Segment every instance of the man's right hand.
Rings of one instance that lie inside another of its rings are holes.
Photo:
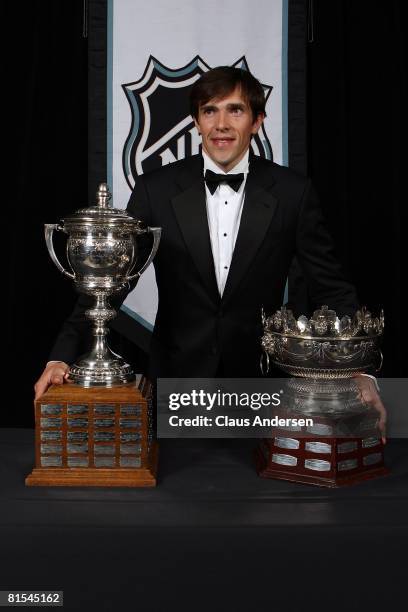
[[[69,367],[66,363],[62,362],[52,362],[47,365],[42,374],[36,383],[34,387],[35,393],[35,400],[45,393],[49,386],[53,384],[58,385],[68,381],[68,373]]]

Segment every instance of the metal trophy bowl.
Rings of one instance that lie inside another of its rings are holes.
[[[379,317],[375,317],[364,307],[357,311],[353,317],[345,316],[339,319],[336,312],[323,305],[320,309],[315,311],[310,319],[303,315],[296,319],[291,311],[283,307],[270,317],[263,316],[264,335],[262,339],[262,344],[267,360],[271,359],[274,364],[287,373],[296,376],[309,378],[326,379],[348,378],[371,370],[380,370],[382,363],[382,355],[379,346],[384,327],[384,315],[382,310]]]
[[[110,203],[111,197],[108,186],[104,183],[99,186],[96,206],[81,209],[56,224],[45,224],[45,239],[49,253],[58,270],[73,281],[77,290],[95,298],[95,306],[86,311],[86,316],[93,324],[94,343],[91,352],[83,356],[69,369],[69,376],[72,381],[83,387],[112,386],[133,381],[136,378],[131,366],[109,348],[106,338],[108,331],[106,323],[116,317],[116,312],[109,304],[108,297],[122,290],[132,281],[140,277],[154,258],[160,242],[161,228],[144,227],[142,223],[129,215],[125,210],[113,208]],[[67,259],[72,271],[66,270],[60,262],[54,250],[53,239],[54,230],[68,235],[66,250]],[[152,233],[153,243],[149,257],[142,267],[135,273],[135,268],[138,262],[138,238]]]
[[[268,371],[270,360],[280,369],[290,375],[285,384],[284,398],[281,405],[282,417],[312,417],[313,426],[298,429],[296,433],[280,430],[272,437],[264,440],[257,452],[257,469],[261,476],[295,481],[331,487],[349,484],[388,473],[384,466],[383,447],[378,428],[379,414],[373,407],[365,403],[361,394],[357,375],[380,370],[382,363],[382,354],[379,346],[384,327],[383,311],[375,318],[364,306],[353,315],[340,318],[326,306],[321,306],[310,319],[303,315],[296,319],[291,311],[283,307],[270,317],[263,317],[264,334],[261,341],[264,352],[260,367],[264,374],[264,356]]]

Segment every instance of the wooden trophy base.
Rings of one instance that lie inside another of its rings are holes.
[[[388,474],[389,470],[384,465],[383,444],[380,440],[355,438],[351,439],[327,438],[320,440],[290,437],[291,447],[282,447],[282,437],[262,440],[255,452],[255,461],[257,473],[260,477],[284,480],[332,488],[347,486]],[[309,448],[316,448],[316,443],[322,444],[326,446],[325,453],[311,452]],[[285,462],[292,465],[281,465]]]
[[[134,383],[108,388],[85,388],[70,384],[50,387],[44,395],[35,402],[36,466],[25,481],[27,486],[48,486],[153,487],[157,485],[158,445],[153,438],[151,384],[143,377],[138,387]]]

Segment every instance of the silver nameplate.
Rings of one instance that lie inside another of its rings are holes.
[[[41,431],[41,440],[44,441],[58,441],[62,440],[62,432],[60,431],[51,431],[53,432],[45,431]]]
[[[67,414],[70,415],[87,415],[88,413],[88,405],[68,405],[67,410]]]
[[[41,444],[41,452],[42,454],[53,453],[61,453],[62,451],[62,444],[57,444],[59,443],[53,444],[48,443],[46,444]]]
[[[54,418],[41,418],[40,420],[40,424],[42,428],[61,428],[62,426],[62,419],[58,417]]]
[[[316,453],[326,453],[324,454],[331,453],[332,446],[329,444],[323,442],[314,441],[310,442],[306,442],[305,445],[305,450]]]
[[[140,454],[141,452],[141,444],[121,444],[120,447],[120,454],[126,455],[129,454]]]
[[[291,438],[281,437],[275,437],[274,440],[274,445],[277,447],[281,448],[294,449],[298,449],[300,445],[300,444],[299,440]]]
[[[115,453],[115,446],[113,445],[98,445],[98,444],[94,446],[94,451],[95,455],[114,455]]]
[[[363,465],[366,466],[375,464],[381,461],[382,459],[382,454],[380,453],[372,453],[363,457]]]
[[[376,446],[380,444],[380,439],[375,437],[369,437],[362,440],[362,447],[365,448],[370,448]]]
[[[354,469],[358,466],[358,460],[355,458],[351,459],[350,459],[339,461],[337,465],[339,471],[344,471]]]
[[[141,463],[141,461],[140,457],[120,457],[120,466],[123,467],[140,467]]]
[[[318,435],[332,435],[333,431],[332,427],[326,424],[323,424],[317,423],[312,426],[308,426],[307,429],[308,432]]]
[[[349,441],[338,444],[337,448],[338,454],[342,454],[350,452],[357,450],[357,445],[358,447],[357,441]]]
[[[88,467],[89,463],[87,457],[74,457],[68,456],[67,461],[68,468],[69,467]]]
[[[297,457],[291,456],[292,455],[274,453],[272,456],[272,461],[275,463],[288,466],[293,466],[297,465]]]
[[[94,421],[94,426],[100,428],[110,428],[114,426],[114,419],[110,418],[100,419],[102,418],[95,418]]]
[[[41,415],[61,415],[62,411],[62,405],[56,404],[42,404],[41,407]]]
[[[88,444],[86,443],[68,443],[67,446],[67,452],[70,454],[83,454],[88,452]]]
[[[102,404],[95,404],[94,410],[94,414],[97,415],[114,415],[115,411],[115,407],[114,405]]]
[[[111,457],[99,456],[94,458],[94,461],[95,467],[106,467],[110,468],[115,467],[115,457]]]
[[[141,440],[141,433],[139,432],[123,432],[120,434],[120,438],[121,442],[131,442]]]
[[[86,442],[88,439],[88,432],[67,432],[67,440],[70,442]]]
[[[132,419],[120,418],[120,427],[123,428],[130,428],[134,429],[135,428],[139,428],[141,425],[141,419],[139,418]]]
[[[114,441],[115,434],[113,432],[109,432],[95,431],[94,434],[94,440],[98,442],[99,441]]]
[[[62,465],[62,457],[60,456],[41,456],[40,460],[41,462],[41,466],[44,467],[61,467]]]
[[[330,471],[331,467],[331,463],[327,461],[318,459],[306,459],[304,464],[306,469],[310,469],[316,471]]]
[[[71,428],[84,428],[88,427],[88,418],[69,418],[67,419],[68,427]]]
[[[141,414],[142,410],[141,406],[137,405],[124,405],[120,407],[120,412],[122,416],[137,416]]]

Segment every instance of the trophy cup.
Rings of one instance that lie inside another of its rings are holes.
[[[271,438],[262,440],[256,452],[257,471],[260,476],[294,481],[330,487],[346,485],[389,473],[384,464],[383,444],[377,427],[378,413],[362,402],[355,377],[360,374],[381,369],[382,355],[379,344],[384,328],[384,316],[374,317],[364,307],[356,312],[353,318],[346,316],[340,319],[335,312],[323,305],[309,320],[303,315],[296,320],[291,311],[283,307],[269,318],[263,317],[264,334],[262,344],[268,369],[270,360],[289,375],[280,412],[281,417],[312,417],[313,426],[276,428]]]
[[[45,224],[45,239],[51,258],[61,273],[72,280],[77,290],[94,298],[94,306],[86,311],[86,316],[93,325],[93,345],[91,351],[77,360],[69,369],[69,379],[74,383],[50,387],[44,395],[35,402],[36,442],[36,467],[26,480],[27,485],[47,486],[52,485],[75,486],[152,486],[156,485],[157,459],[157,444],[153,437],[151,386],[144,377],[136,387],[136,377],[130,365],[108,347],[106,338],[108,331],[106,324],[117,315],[107,300],[110,296],[125,289],[132,281],[137,280],[154,258],[159,245],[161,229],[145,227],[124,210],[112,208],[110,204],[111,195],[106,184],[100,184],[97,194],[97,205],[79,210],[57,224]],[[65,269],[56,255],[53,244],[53,231],[61,231],[68,235],[66,252],[71,271]],[[135,273],[139,253],[138,240],[150,234],[154,237],[149,256],[141,268]]]

